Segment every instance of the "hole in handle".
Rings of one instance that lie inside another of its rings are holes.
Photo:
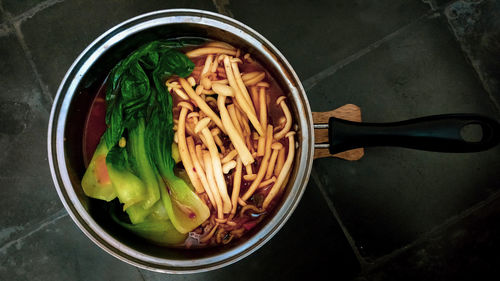
[[[476,123],[471,123],[466,125],[461,128],[460,133],[461,136],[464,141],[473,143],[477,143],[482,141],[484,136],[483,129],[483,128],[480,124]]]

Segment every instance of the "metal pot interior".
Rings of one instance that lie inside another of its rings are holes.
[[[296,74],[280,53],[264,38],[244,25],[233,20],[216,14],[193,10],[168,10],[147,14],[130,20],[110,30],[95,41],[77,59],[63,81],[53,106],[49,128],[49,158],[55,184],[62,201],[73,219],[86,235],[107,252],[127,262],[146,269],[167,272],[198,272],[220,267],[236,261],[256,250],[274,235],[290,216],[299,201],[307,183],[312,163],[313,147],[314,142],[311,113],[304,91]],[[294,166],[288,185],[279,205],[271,215],[250,233],[226,246],[193,250],[165,248],[153,245],[132,235],[112,222],[105,212],[105,202],[87,198],[83,193],[80,182],[85,171],[82,149],[82,134],[91,103],[99,87],[113,66],[131,52],[143,44],[152,40],[183,37],[187,36],[206,38],[228,42],[250,53],[266,67],[288,96],[296,123],[298,148]]]

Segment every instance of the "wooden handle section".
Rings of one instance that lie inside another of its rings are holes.
[[[361,122],[361,109],[357,106],[353,104],[347,104],[334,110],[329,111],[325,112],[312,112],[314,124],[327,124],[330,117],[334,117],[350,121]],[[332,155],[327,148],[323,149],[315,149],[314,159],[329,157],[335,157],[347,160],[352,161],[358,160],[362,158],[364,154],[364,148],[359,148],[355,149],[346,151]],[[315,143],[328,143],[328,129],[315,129]]]

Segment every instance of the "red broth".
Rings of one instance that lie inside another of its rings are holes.
[[[85,167],[87,167],[96,149],[101,137],[104,133],[107,127],[105,121],[106,110],[105,95],[106,83],[103,83],[99,88],[95,96],[86,119],[84,130],[83,139],[83,156]]]

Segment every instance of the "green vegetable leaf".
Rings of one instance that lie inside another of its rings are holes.
[[[127,147],[129,148],[131,164],[133,169],[146,186],[147,196],[145,199],[143,207],[147,209],[153,206],[160,198],[160,192],[158,184],[156,168],[150,160],[148,150],[146,145],[145,122],[143,118],[139,119],[135,128],[129,131],[129,138]]]
[[[111,216],[114,221],[123,227],[135,234],[156,244],[164,246],[179,245],[183,243],[187,239],[187,234],[183,234],[177,231],[170,221],[166,220],[159,221],[157,220],[146,220],[140,223],[134,224],[130,224],[119,219],[117,212],[120,211],[116,208],[111,208]]]
[[[194,229],[209,217],[210,211],[203,201],[196,195],[187,182],[174,174],[175,161],[172,157],[173,133],[172,99],[165,86],[165,80],[174,75],[185,77],[189,76],[194,68],[194,63],[186,56],[175,49],[184,46],[180,41],[154,41],[139,48],[115,66],[108,77],[106,93],[106,123],[108,127],[103,137],[106,146],[111,148],[106,160],[111,181],[132,223],[139,224],[150,220],[163,221],[168,217],[171,221],[162,229],[172,229],[176,233],[186,233]],[[122,136],[127,136],[126,148],[121,148],[116,145]],[[145,229],[153,229],[158,225],[143,225]],[[126,227],[143,236],[137,228]]]
[[[106,160],[106,164],[110,179],[119,198],[120,202],[124,204],[123,209],[125,210],[139,203],[141,203],[146,199],[147,191],[145,185],[140,178],[133,174],[129,169],[129,164],[126,149],[115,146],[108,153]]]
[[[184,77],[190,74],[194,68],[194,64],[184,55],[174,49],[183,47],[182,43],[174,41],[154,41],[141,47],[115,66],[108,77],[108,84],[106,94],[106,101],[107,107],[106,118],[106,122],[108,129],[105,134],[106,144],[110,147],[114,146],[118,141],[126,129],[133,129],[136,125],[137,118],[148,118],[148,107],[152,98],[158,94],[159,87],[157,83],[155,90],[151,88],[151,80],[150,75],[158,76],[159,81],[165,77],[174,74]]]
[[[109,201],[113,200],[117,195],[114,188],[112,183],[109,177],[106,165],[106,159],[109,150],[106,145],[104,140],[102,138],[96,149],[82,180],[82,187],[86,195],[93,198],[102,200]]]

